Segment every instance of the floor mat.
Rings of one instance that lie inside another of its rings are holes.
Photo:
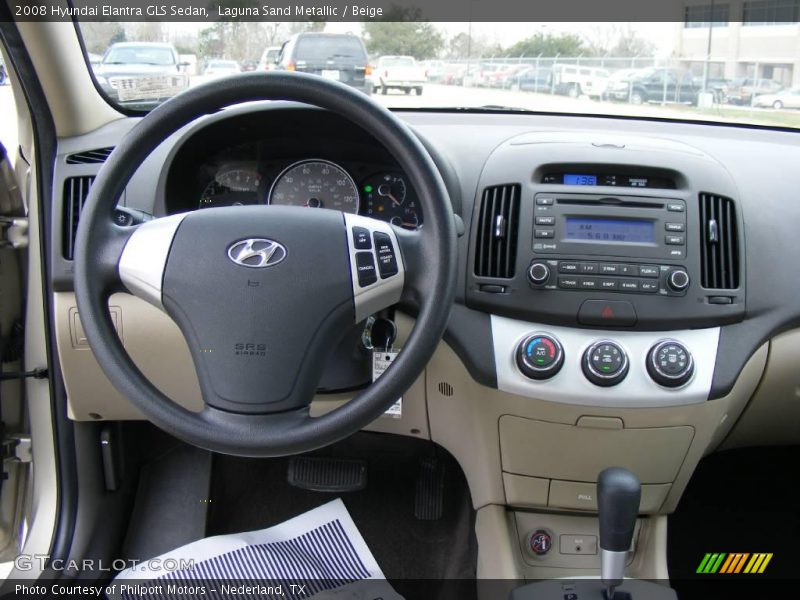
[[[160,555],[156,561],[143,563],[120,573],[113,583],[114,596],[122,600],[155,600],[185,596],[179,590],[204,590],[192,594],[223,598],[239,595],[264,599],[347,598],[380,597],[386,600],[402,600],[385,581],[385,577],[340,499],[337,499],[268,529],[204,538]],[[165,565],[184,563],[191,560],[191,567],[179,568],[165,572]]]
[[[750,593],[749,585],[759,586],[768,581],[771,589],[780,590],[783,582],[798,579],[797,566],[800,562],[800,500],[796,493],[800,448],[769,448],[732,450],[713,454],[700,463],[675,513],[668,518],[668,564],[672,583],[682,600],[697,600],[716,596],[712,594],[721,592],[720,584],[738,592],[735,596],[740,597]],[[707,553],[772,553],[773,557],[764,572],[756,575],[700,574],[696,572]]]
[[[446,451],[428,441],[382,434],[360,433],[349,439],[310,455],[367,460],[368,469],[367,486],[362,490],[339,494],[384,573],[401,595],[411,599],[417,595],[408,587],[421,580],[475,579],[478,548],[474,533],[474,514],[466,482],[458,464]],[[264,528],[329,501],[334,495],[292,487],[287,481],[288,459],[246,459],[216,455],[213,471],[207,535],[215,535]],[[440,459],[444,470],[444,485],[442,516],[435,520],[420,520],[415,517],[416,487],[421,461],[432,457]],[[459,590],[465,600],[472,596],[474,585]],[[425,589],[429,599],[438,595],[429,582]]]

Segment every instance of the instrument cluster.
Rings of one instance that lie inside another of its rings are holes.
[[[252,160],[231,161],[205,168],[206,174],[195,207],[201,209],[213,207],[264,204],[299,206],[314,209],[332,209],[374,218],[408,229],[418,229],[422,224],[423,218],[417,195],[401,171],[380,165],[356,164],[346,167],[336,162],[321,158],[305,158],[299,160],[271,161],[268,166]]]

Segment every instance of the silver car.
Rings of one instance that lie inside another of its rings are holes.
[[[754,106],[759,107],[770,107],[776,109],[791,108],[800,109],[800,86],[786,89],[776,93],[757,96],[753,102]]]

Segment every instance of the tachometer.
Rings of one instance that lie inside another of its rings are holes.
[[[298,161],[281,172],[274,182],[269,195],[269,204],[300,206],[332,209],[355,214],[359,211],[359,197],[358,190],[351,176],[340,166],[328,161],[317,159]]]
[[[202,192],[197,208],[206,208],[224,206],[232,206],[258,203],[258,192],[261,181],[261,176],[254,168],[240,167],[221,168],[216,174],[213,180],[208,183]]]

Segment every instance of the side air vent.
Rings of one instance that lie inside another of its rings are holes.
[[[701,287],[712,289],[736,289],[739,285],[739,255],[737,226],[734,202],[729,198],[706,193],[700,193],[701,255]]]
[[[62,238],[63,242],[62,251],[64,258],[68,260],[73,260],[74,254],[75,241],[80,214],[94,179],[94,176],[84,176],[65,179],[63,203]]]
[[[72,165],[79,164],[97,164],[104,163],[113,150],[113,147],[107,147],[68,155],[65,162]]]
[[[488,187],[483,192],[477,228],[475,263],[475,275],[481,277],[489,277],[509,279],[514,277],[515,268],[520,209],[521,186],[518,184]]]

